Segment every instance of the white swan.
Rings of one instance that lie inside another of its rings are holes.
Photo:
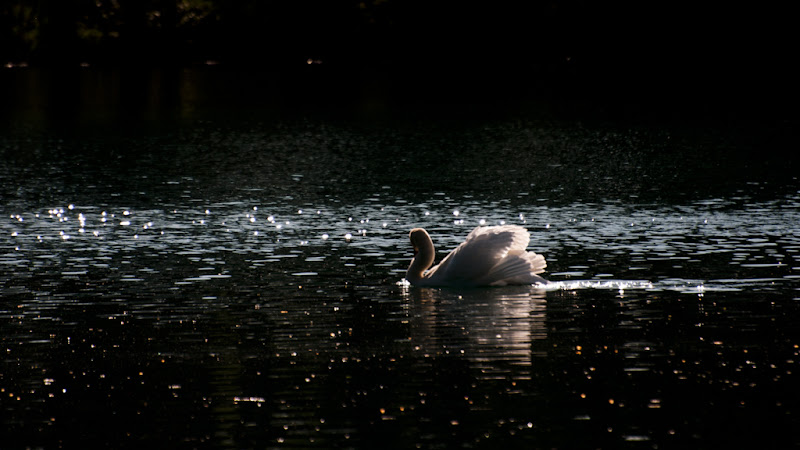
[[[450,253],[436,266],[426,271],[435,261],[435,250],[430,236],[423,228],[412,229],[409,235],[415,255],[406,273],[406,280],[416,286],[439,286],[462,287],[518,285],[548,282],[538,275],[546,269],[546,261],[542,255],[526,251],[530,238],[529,232],[523,227],[511,225],[503,226],[477,227],[467,236],[465,241]]]

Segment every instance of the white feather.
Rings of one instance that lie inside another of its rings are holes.
[[[530,239],[528,231],[521,226],[505,225],[506,226],[479,227],[470,232],[464,241],[436,266],[424,272],[434,261],[435,251],[429,235],[422,229],[412,230],[410,237],[414,246],[419,250],[419,254],[413,260],[406,277],[412,284],[432,286],[498,286],[514,284],[524,284],[543,283],[547,281],[538,275],[546,269],[546,262],[543,256],[526,250]]]

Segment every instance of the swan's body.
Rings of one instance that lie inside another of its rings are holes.
[[[440,263],[429,270],[435,259],[435,250],[429,234],[422,228],[412,229],[409,236],[415,251],[415,256],[406,274],[406,278],[412,285],[427,286],[444,286],[461,287],[517,285],[548,282],[538,275],[546,269],[546,261],[542,255],[526,251],[530,238],[528,231],[520,226],[504,225],[506,226],[477,227],[467,236],[465,241],[444,258]]]

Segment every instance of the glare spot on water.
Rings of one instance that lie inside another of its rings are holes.
[[[263,403],[266,401],[265,398],[261,397],[234,397],[233,400],[236,405],[236,403],[245,402],[259,403]]]
[[[650,290],[654,289],[654,285],[651,281],[637,280],[576,280],[574,281],[559,281],[542,284],[538,284],[537,287],[540,287],[548,291],[565,290],[595,289],[612,290],[616,290],[622,294],[627,289],[641,289]]]
[[[642,442],[649,441],[651,437],[640,435],[627,435],[622,437],[625,441],[634,442]]]

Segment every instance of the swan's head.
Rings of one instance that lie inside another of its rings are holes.
[[[421,228],[414,228],[408,235],[414,250],[414,257],[405,277],[413,284],[424,278],[423,272],[434,263],[435,252],[431,238],[425,230]]]
[[[427,231],[421,228],[415,228],[410,231],[409,236],[414,252],[414,257],[418,254],[421,248],[427,247],[432,241]]]

